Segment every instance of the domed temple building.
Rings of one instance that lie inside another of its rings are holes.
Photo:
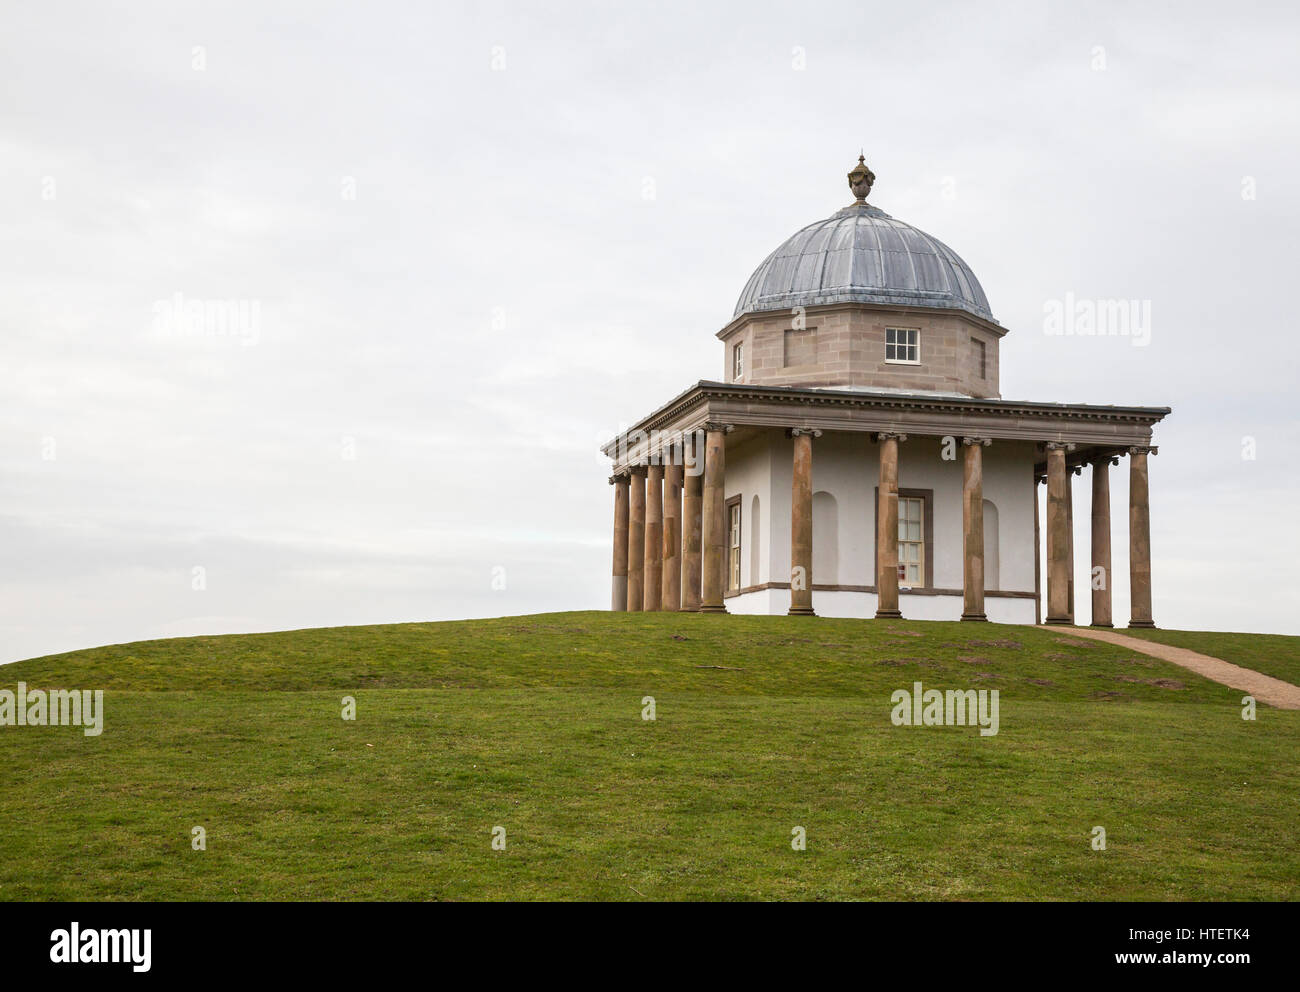
[[[614,464],[613,609],[984,620],[1026,624],[1040,622],[1039,540],[1046,531],[1047,623],[1074,623],[1072,476],[1091,466],[1092,624],[1112,626],[1109,467],[1127,455],[1130,473],[1129,546],[1132,627],[1152,627],[1147,465],[1154,427],[1170,408],[1005,401],[999,391],[999,356],[1005,335],[975,274],[951,248],[867,202],[875,178],[862,157],[847,177],[856,202],[796,232],[762,261],[741,292],[732,320],[717,333],[723,349],[724,381],[699,381],[602,447]],[[1036,485],[1047,479],[1046,522],[1040,528]]]

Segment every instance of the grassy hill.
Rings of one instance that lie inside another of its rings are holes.
[[[1043,629],[973,624],[594,612],[142,642],[42,658],[0,668],[0,687],[105,689],[105,730],[96,738],[70,727],[0,727],[0,899],[706,899],[1295,899],[1300,868],[1294,830],[1300,810],[1300,713],[1260,708],[1255,722],[1241,720],[1240,693],[1148,657]],[[890,694],[919,680],[928,688],[1000,690],[1000,733],[983,738],[971,727],[897,727],[890,722]],[[1267,646],[1295,665],[1300,638]],[[207,851],[191,850],[193,826],[206,829]],[[356,721],[340,718],[345,694],[356,698]],[[1095,825],[1107,831],[1107,851],[1089,846]],[[795,826],[806,829],[807,851],[790,849]],[[644,696],[654,696],[658,719],[642,720]],[[505,827],[506,850],[492,850],[492,829]]]

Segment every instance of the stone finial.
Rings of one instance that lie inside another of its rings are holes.
[[[849,186],[856,198],[858,203],[865,203],[874,183],[875,175],[866,165],[864,155],[860,155],[857,166],[847,174]]]

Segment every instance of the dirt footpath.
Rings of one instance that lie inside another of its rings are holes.
[[[1281,709],[1300,709],[1300,686],[1245,668],[1224,660],[1189,650],[1104,630],[1051,625],[1041,629],[1109,643],[1175,664],[1221,684],[1249,693],[1259,702]]]

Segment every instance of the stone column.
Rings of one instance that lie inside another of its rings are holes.
[[[641,612],[643,608],[644,569],[645,495],[646,466],[633,466],[629,468],[630,488],[629,511],[627,611]]]
[[[1108,456],[1093,460],[1092,465],[1091,542],[1091,565],[1090,576],[1091,598],[1091,626],[1112,628],[1112,571],[1109,466],[1118,460]],[[1100,570],[1100,588],[1098,588],[1098,570]]]
[[[878,436],[880,468],[877,515],[877,587],[878,607],[875,618],[901,618],[899,607],[898,559],[898,445],[907,439],[907,434],[882,432]]]
[[[1047,595],[1048,603],[1047,624],[1069,624],[1069,560],[1067,510],[1069,475],[1065,460],[1066,450],[1074,446],[1061,442],[1050,442],[1045,445],[1047,452]]]
[[[963,525],[964,529],[963,552],[963,612],[960,619],[964,621],[987,621],[984,605],[985,561],[982,484],[982,449],[992,443],[990,438],[964,437],[962,441],[965,451],[963,477]]]
[[[726,612],[723,601],[724,595],[726,521],[725,516],[725,435],[731,428],[727,425],[711,423],[705,425],[706,435],[705,468],[703,487],[702,526],[702,585],[700,611],[710,613]]]
[[[629,478],[624,472],[610,477],[609,481],[615,488],[614,524],[613,530],[612,591],[611,611],[627,611],[629,516]]]
[[[663,520],[663,481],[664,471],[662,463],[653,463],[648,467],[645,522],[644,583],[644,611],[660,611],[662,588]]]
[[[821,436],[822,431],[810,429],[792,429],[789,433],[793,440],[793,468],[791,534],[791,600],[788,615],[814,615],[812,600],[813,564],[812,557],[813,526],[812,517],[812,439]]]
[[[670,448],[669,461],[665,468],[664,491],[662,594],[661,606],[664,611],[677,611],[681,609],[681,593],[682,571],[681,546],[682,480],[683,467],[679,446],[675,445]]]
[[[704,444],[701,432],[696,431],[684,439],[684,452],[688,444],[691,455],[684,468],[683,503],[682,610],[695,612],[700,609],[702,583],[702,497]]]
[[[1148,454],[1157,454],[1157,448],[1153,446],[1135,446],[1129,448],[1130,462],[1130,507],[1129,514],[1131,615],[1129,627],[1134,628],[1153,628],[1151,590],[1151,562],[1149,508]]]

